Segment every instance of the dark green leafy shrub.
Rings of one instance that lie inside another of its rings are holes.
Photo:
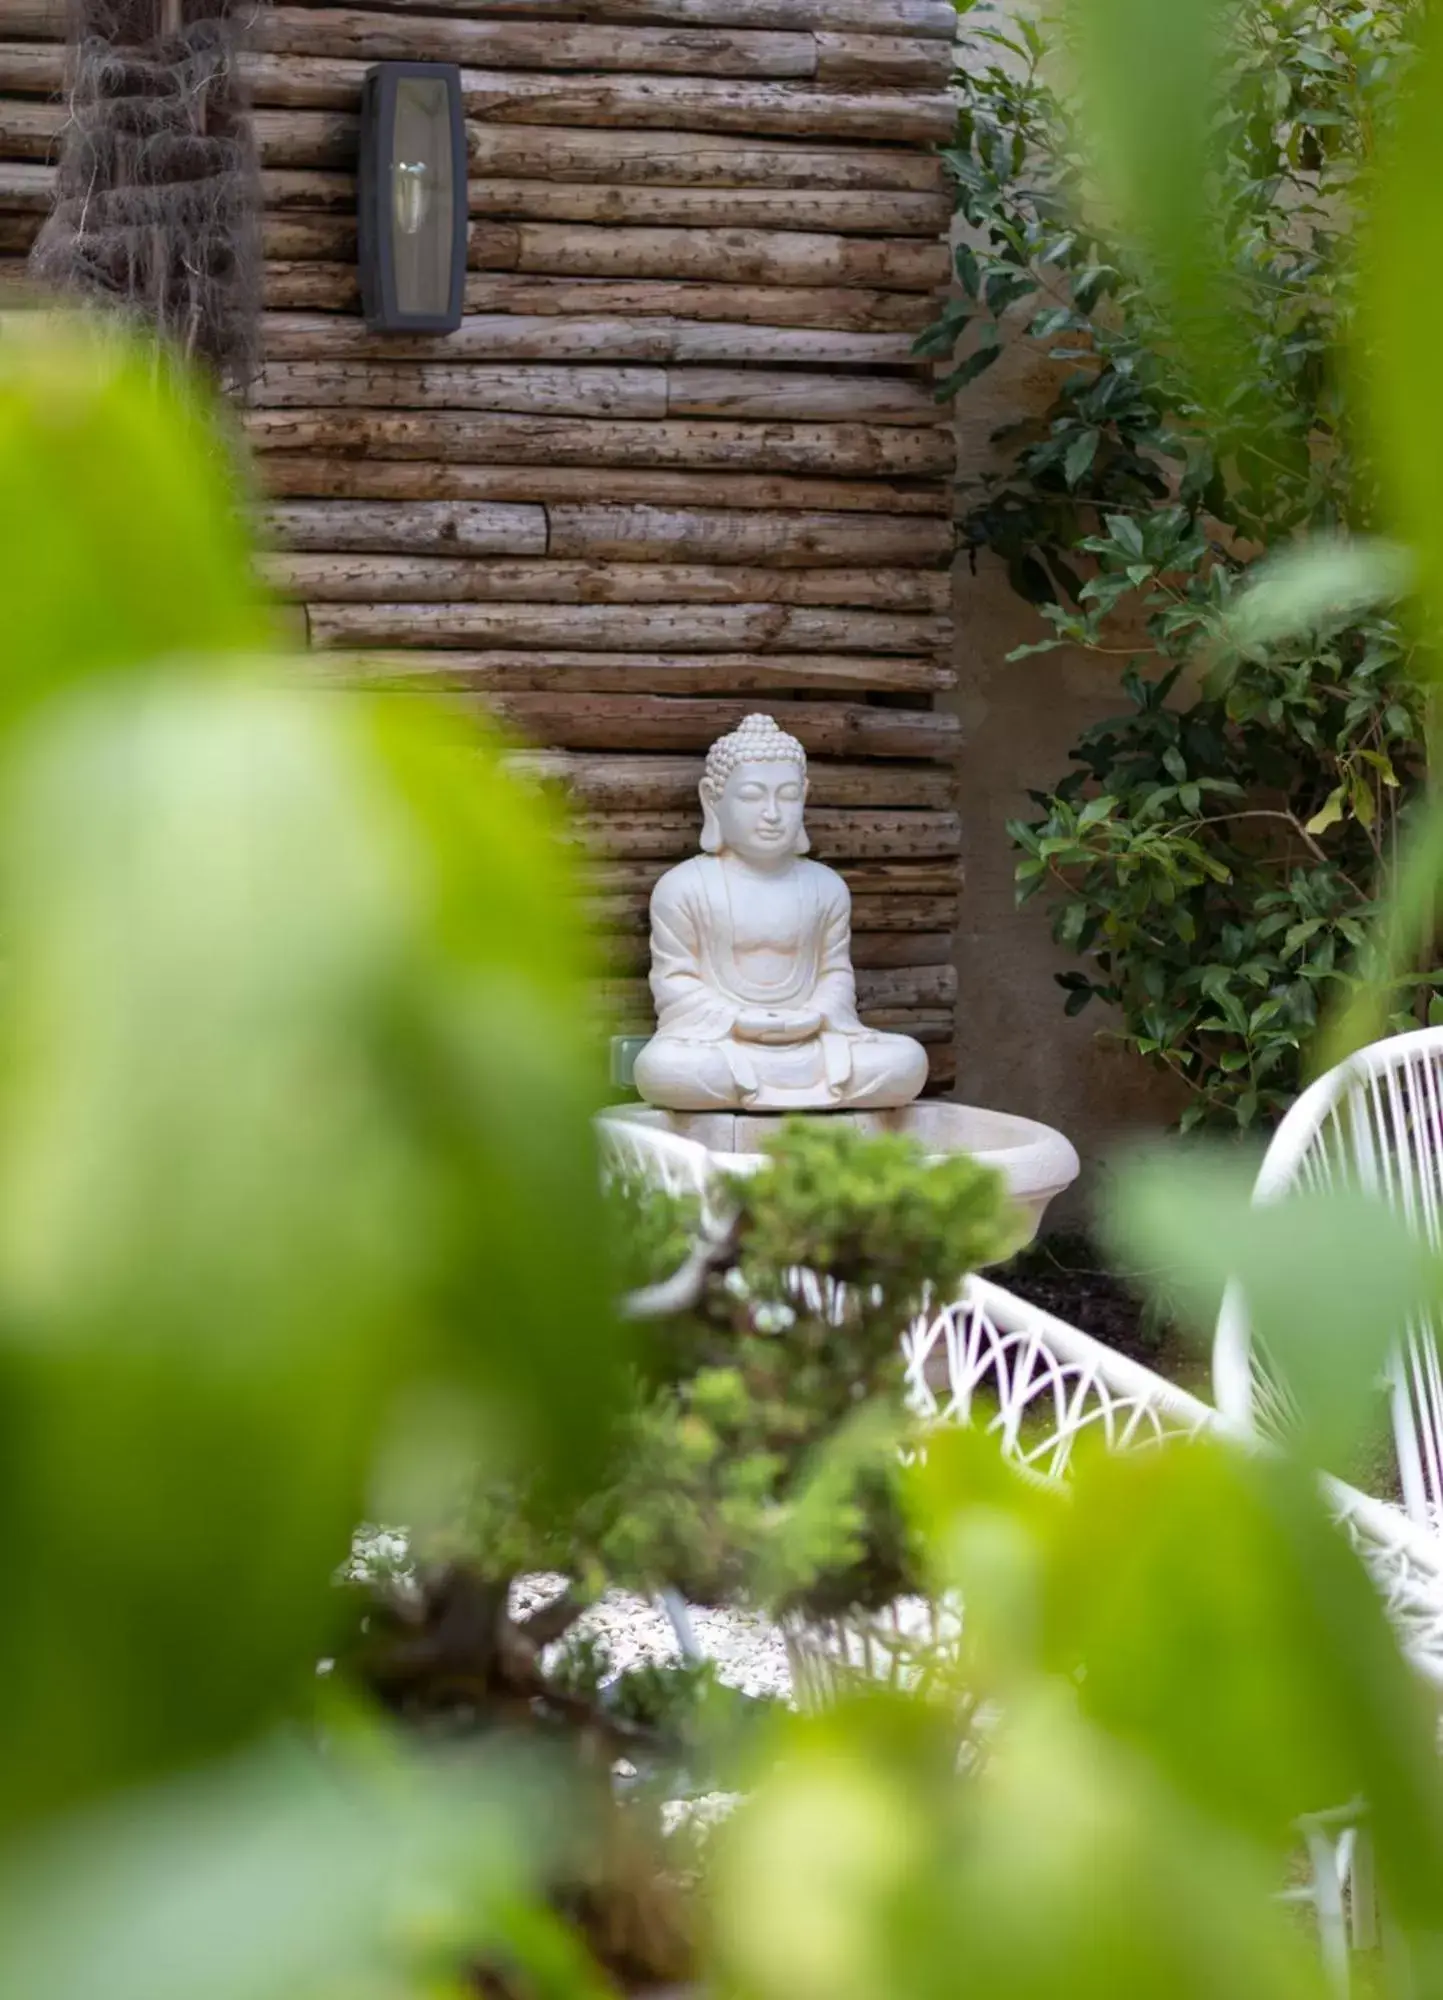
[[[965,1156],[930,1165],[909,1140],[865,1135],[837,1121],[796,1119],[783,1126],[762,1169],[733,1181],[734,1222],[690,1308],[651,1326],[631,1405],[612,1434],[609,1474],[580,1508],[561,1517],[514,1484],[488,1489],[470,1506],[465,1530],[444,1540],[445,1553],[479,1564],[488,1576],[554,1569],[573,1579],[580,1604],[610,1581],[649,1590],[672,1586],[697,1602],[739,1601],[829,1609],[886,1602],[915,1580],[907,1531],[896,1501],[897,1456],[906,1428],[900,1336],[928,1295],[951,1296],[970,1269],[1007,1254],[1016,1226],[999,1176]],[[645,1279],[674,1270],[684,1212],[672,1198],[627,1184],[613,1192],[613,1226],[636,1233],[624,1261]]]
[[[1083,735],[1069,775],[1037,798],[1037,816],[1014,825],[1021,896],[1047,895],[1057,939],[1083,962],[1060,977],[1071,1013],[1099,998],[1115,1010],[1122,1041],[1187,1087],[1185,1120],[1248,1125],[1275,1114],[1297,1092],[1300,1050],[1325,1004],[1342,993],[1424,768],[1423,711],[1406,634],[1394,616],[1339,599],[1304,638],[1246,638],[1233,615],[1256,558],[1306,532],[1366,532],[1373,516],[1372,480],[1351,423],[1341,353],[1355,314],[1352,209],[1408,57],[1419,12],[1414,0],[1362,9],[1328,0],[1247,0],[1229,13],[1222,104],[1209,189],[1239,371],[1220,398],[1191,375],[1152,273],[1085,213],[1076,109],[1055,84],[1060,67],[1032,22],[1000,28],[969,7],[958,142],[949,155],[966,236],[956,260],[961,293],[923,343],[938,354],[966,351],[953,380],[961,388],[1019,339],[1053,365],[1054,397],[1044,413],[1001,434],[1002,468],[964,487],[966,541],[994,552],[1052,631],[1014,657],[1066,643],[1122,663],[1123,712]],[[1433,968],[1421,963],[1394,996],[1399,1025],[1425,1018]]]

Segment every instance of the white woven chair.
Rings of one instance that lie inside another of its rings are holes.
[[[977,1424],[997,1439],[1002,1453],[1045,1480],[1065,1480],[1079,1439],[1097,1436],[1109,1450],[1152,1449],[1168,1440],[1217,1431],[1260,1443],[1201,1400],[988,1279],[972,1276],[958,1299],[921,1318],[904,1337],[909,1403],[926,1422]],[[1443,1542],[1419,1529],[1405,1514],[1331,1477],[1322,1483],[1329,1508],[1367,1567],[1415,1669],[1443,1690]],[[879,1617],[783,1625],[796,1697],[805,1707],[828,1701],[861,1675],[907,1686],[919,1676],[928,1639],[944,1638],[943,1619],[956,1631],[961,1613],[901,1603]],[[1299,1829],[1308,1857],[1308,1878],[1286,1897],[1314,1908],[1328,1981],[1340,2000],[1350,1992],[1349,1930],[1358,1946],[1373,1942],[1370,1856],[1356,1810],[1310,1817]]]
[[[1436,1249],[1443,1241],[1443,1028],[1429,1028],[1376,1043],[1358,1052],[1314,1083],[1291,1108],[1271,1142],[1253,1190],[1256,1204],[1276,1203],[1295,1191],[1350,1186],[1380,1195]],[[1435,1538],[1443,1521],[1443,1372],[1440,1368],[1439,1319],[1430,1313],[1411,1325],[1387,1367],[1394,1451],[1403,1508],[1416,1528]],[[1213,1351],[1214,1392],[1220,1412],[1243,1429],[1267,1438],[1287,1429],[1288,1394],[1251,1335],[1245,1300],[1235,1286],[1224,1300]]]
[[[1381,1197],[1436,1249],[1443,1240],[1443,1028],[1428,1028],[1386,1039],[1362,1049],[1320,1078],[1302,1094],[1278,1127],[1254,1185],[1254,1203],[1275,1204],[1294,1192],[1353,1187]],[[1443,1393],[1438,1316],[1430,1311],[1412,1322],[1384,1368],[1401,1507],[1363,1494],[1333,1478],[1323,1481],[1338,1517],[1368,1562],[1411,1657],[1435,1684],[1443,1685],[1443,1604],[1425,1578],[1443,1559]],[[1213,1351],[1214,1394],[1223,1419],[1260,1441],[1285,1435],[1292,1415],[1288,1390],[1252,1333],[1244,1295],[1235,1285],[1225,1295]],[[1331,1827],[1315,1826],[1309,1836],[1320,1921],[1337,1990],[1347,1992],[1346,1944],[1340,1966],[1336,1938],[1346,1894],[1351,1905],[1355,1942],[1369,1941],[1373,1922],[1371,1890],[1363,1881],[1369,1849],[1344,1814]]]

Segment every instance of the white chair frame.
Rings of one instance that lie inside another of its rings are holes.
[[[1443,1248],[1443,1028],[1429,1028],[1391,1038],[1360,1050],[1306,1089],[1285,1117],[1268,1149],[1253,1191],[1255,1204],[1272,1204],[1297,1191],[1350,1185],[1380,1196],[1432,1245]],[[1443,1519],[1443,1380],[1437,1319],[1429,1314],[1410,1327],[1386,1369],[1394,1445],[1404,1510],[1419,1531],[1436,1539]],[[1252,1340],[1245,1298],[1232,1286],[1223,1303],[1213,1353],[1214,1392],[1220,1413],[1244,1430],[1266,1437],[1287,1425],[1287,1395]]]
[[[1078,1439],[1097,1435],[1109,1450],[1134,1449],[1214,1432],[1263,1449],[1271,1423],[1259,1420],[1259,1398],[1270,1393],[1267,1375],[1255,1368],[1240,1299],[1230,1296],[1215,1351],[1218,1409],[983,1276],[973,1275],[955,1300],[924,1313],[903,1336],[908,1402],[925,1423],[981,1423],[1008,1458],[1048,1481],[1066,1478]],[[1366,1565],[1411,1664],[1443,1693],[1443,1540],[1417,1519],[1333,1477],[1320,1483],[1330,1512]],[[783,1631],[796,1699],[807,1708],[828,1702],[859,1676],[909,1686],[925,1673],[928,1647],[957,1633],[959,1609],[907,1600],[876,1616],[819,1623],[788,1619]],[[1315,1909],[1328,1981],[1340,1997],[1350,1991],[1349,1918],[1355,1944],[1371,1943],[1370,1856],[1355,1810],[1312,1818],[1302,1826],[1312,1876],[1288,1896]],[[674,1192],[698,1194],[710,1213],[717,1188],[706,1149],[650,1128],[603,1128],[603,1157],[607,1170],[643,1172]],[[1280,1130],[1259,1180],[1257,1199],[1276,1199],[1292,1185],[1318,1124],[1338,1111],[1346,1091],[1329,1077],[1303,1096]],[[698,1649],[685,1604],[667,1592],[665,1605],[684,1654],[695,1657]],[[1443,1032],[1399,1038],[1443,1070]],[[1423,1216],[1432,1233],[1443,1215],[1443,1194],[1435,1177]],[[1377,1083],[1365,1064],[1366,1087],[1408,1103],[1405,1085]],[[1419,1101],[1443,1107],[1443,1079],[1429,1068],[1434,1083]],[[808,1297],[813,1309],[836,1309],[834,1300]],[[812,1273],[798,1273],[801,1284],[821,1288]]]

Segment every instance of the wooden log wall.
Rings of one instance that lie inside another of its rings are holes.
[[[646,1029],[646,900],[659,873],[696,847],[700,752],[751,709],[764,707],[804,741],[811,759],[813,848],[850,882],[863,1016],[926,1042],[937,1088],[952,1081],[960,837],[951,771],[958,725],[932,702],[954,680],[949,602],[951,432],[911,347],[947,274],[948,195],[936,146],[950,137],[953,6],[946,0],[374,0],[367,7],[279,3],[263,14],[248,67],[266,186],[265,362],[246,420],[263,478],[269,574],[303,608],[323,678],[443,696],[493,713],[534,748],[523,761],[570,789],[587,849],[587,900],[614,940],[613,1020]],[[356,105],[369,63],[405,57],[461,63],[470,150],[468,318],[451,339],[374,338],[359,320],[355,260]],[[48,207],[63,117],[63,0],[0,0],[0,259],[17,269]]]

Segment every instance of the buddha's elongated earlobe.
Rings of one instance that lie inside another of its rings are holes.
[[[798,829],[797,837],[793,851],[798,856],[804,856],[810,852],[811,844],[803,817]],[[809,790],[809,786],[804,777],[803,784],[803,797],[804,809]]]
[[[723,845],[723,838],[710,787],[704,780],[699,789],[703,813],[703,823],[700,841],[701,851],[711,854],[719,853]]]

